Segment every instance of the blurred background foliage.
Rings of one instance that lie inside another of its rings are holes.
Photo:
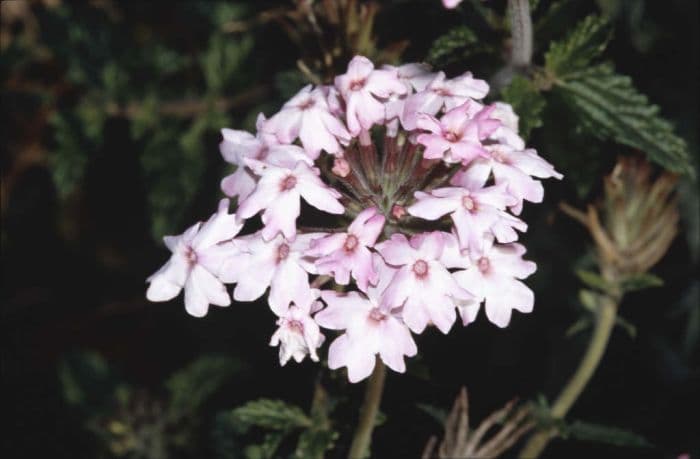
[[[168,304],[147,304],[144,281],[166,255],[159,238],[210,214],[219,194],[219,181],[228,171],[217,149],[221,127],[251,129],[258,112],[270,115],[304,84],[329,81],[358,52],[380,63],[427,61],[453,75],[468,70],[491,81],[495,96],[514,104],[529,143],[566,175],[562,183],[548,183],[545,204],[524,209],[530,228],[524,240],[539,269],[529,283],[537,294],[535,314],[515,317],[509,329],[499,330],[484,321],[445,336],[429,332],[420,337],[421,354],[410,362],[407,376],[390,375],[372,450],[377,457],[417,457],[430,436],[441,431],[446,411],[461,385],[469,385],[472,413],[478,420],[513,396],[547,403],[574,369],[591,330],[590,289],[599,288],[587,233],[557,210],[560,200],[582,207],[601,198],[604,178],[621,155],[647,157],[656,167],[679,173],[680,232],[665,257],[641,286],[651,288],[626,294],[617,326],[599,372],[575,407],[564,436],[547,451],[549,457],[590,457],[594,454],[642,457],[671,457],[700,448],[693,421],[700,409],[698,339],[700,335],[700,219],[698,211],[698,4],[692,0],[530,1],[536,37],[533,66],[501,75],[511,46],[504,1],[467,0],[455,11],[444,10],[439,1],[194,1],[176,2],[21,0],[2,2],[0,78],[2,82],[2,413],[6,426],[2,457],[222,457],[343,457],[362,390],[308,362],[278,369],[275,350],[266,346],[275,324],[263,304],[236,304],[197,320],[186,316],[179,299]]]

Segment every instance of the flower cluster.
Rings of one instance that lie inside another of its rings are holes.
[[[331,369],[346,367],[352,383],[371,375],[377,356],[397,373],[405,370],[404,358],[418,352],[413,337],[432,325],[447,334],[459,316],[464,326],[473,321],[483,303],[487,319],[500,327],[508,326],[512,311],[531,312],[534,296],[521,280],[535,272],[535,263],[522,259],[526,249],[515,241],[528,226],[519,217],[524,201],[541,202],[544,196],[540,178],[562,177],[518,136],[518,118],[507,103],[483,104],[489,85],[467,73],[451,80],[421,64],[377,68],[366,57],[356,56],[330,86],[305,87],[269,119],[259,116],[256,135],[224,128],[221,154],[238,168],[220,184],[225,195],[238,201],[236,214],[229,213],[229,199],[222,199],[217,212],[206,222],[196,224],[180,236],[164,238],[173,257],[149,279],[148,298],[153,301],[170,301],[184,288],[185,308],[193,316],[204,317],[210,304],[227,307],[231,300],[225,284],[235,284],[232,293],[235,301],[253,301],[265,295],[279,325],[269,344],[279,347],[280,362],[319,359],[317,351],[325,339],[320,328],[342,332],[329,346],[328,363]],[[261,230],[238,235],[258,214],[263,225]]]

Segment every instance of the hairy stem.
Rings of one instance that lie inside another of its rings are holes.
[[[516,67],[525,67],[530,64],[533,52],[533,31],[530,11],[529,0],[508,0],[509,17],[511,26],[512,41],[511,58],[511,64]]]
[[[348,456],[348,459],[362,459],[368,456],[372,433],[376,423],[376,419],[383,392],[386,373],[386,369],[381,359],[377,359],[376,365],[372,374],[367,382],[364,400],[360,410],[360,417],[355,432]]]
[[[600,303],[594,330],[583,358],[574,374],[567,383],[555,402],[552,406],[550,414],[554,419],[562,419],[576,401],[592,377],[603,356],[612,331],[614,327],[619,302],[610,296],[603,296]],[[556,434],[556,428],[548,428],[537,433],[531,437],[522,450],[519,457],[525,459],[537,458],[544,450],[550,441]]]
[[[490,81],[490,85],[493,91],[497,92],[509,84],[518,72],[528,68],[531,62],[533,51],[533,29],[530,9],[529,0],[508,0],[508,18],[510,23],[511,33],[511,51],[509,60],[502,68],[493,75]]]

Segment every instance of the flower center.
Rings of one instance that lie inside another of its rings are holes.
[[[428,263],[425,261],[421,259],[416,261],[413,266],[412,269],[416,276],[421,279],[427,277],[429,269]]]
[[[467,195],[464,195],[462,199],[462,204],[464,208],[471,212],[476,210],[477,208],[476,202],[474,200],[471,196]]]
[[[314,107],[315,103],[313,99],[312,98],[308,98],[303,102],[298,105],[298,108],[303,111],[311,108]]]
[[[490,263],[489,259],[485,257],[481,257],[477,262],[477,266],[480,271],[485,274],[486,273],[490,270]]]
[[[358,239],[355,235],[351,234],[349,234],[346,239],[344,245],[344,250],[347,252],[353,252],[356,247],[357,247],[359,243]]]
[[[286,324],[289,330],[301,334],[303,334],[304,328],[302,322],[298,320],[292,319],[288,319]]]
[[[459,141],[461,137],[461,136],[451,131],[447,131],[443,135],[446,140],[453,143]]]
[[[452,93],[446,88],[437,88],[433,90],[433,92],[442,97],[447,97],[452,96]]]
[[[280,184],[280,190],[283,191],[288,191],[292,189],[296,186],[297,182],[297,181],[296,177],[292,175],[289,175],[283,179]]]
[[[369,319],[375,322],[379,322],[385,319],[386,315],[377,308],[375,307],[370,311],[369,315]]]
[[[356,80],[352,81],[349,87],[350,91],[357,91],[361,89],[365,86],[366,80],[364,79],[360,79],[362,80]]]
[[[197,264],[198,258],[196,253],[194,249],[190,247],[187,247],[185,251],[185,257],[187,261],[190,266],[195,266],[193,265]]]
[[[267,146],[263,146],[258,150],[255,158],[260,161],[264,161],[267,157],[269,152],[269,148]]]
[[[279,263],[288,258],[290,250],[289,246],[285,243],[282,243],[277,249],[277,263]]]

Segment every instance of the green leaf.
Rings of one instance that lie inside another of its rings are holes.
[[[609,283],[598,274],[590,271],[584,270],[576,270],[576,274],[579,279],[588,286],[603,292],[606,292],[610,290],[611,286]],[[587,303],[584,303],[584,306],[587,306]]]
[[[602,64],[571,75],[565,80],[557,80],[555,89],[578,116],[583,127],[596,137],[605,140],[613,140],[646,153],[650,160],[673,172],[693,174],[686,143],[674,133],[670,123],[658,116],[659,107],[649,103],[648,99],[634,88],[629,77],[617,74],[610,65]]]
[[[603,52],[611,36],[611,29],[606,20],[594,15],[585,17],[564,40],[559,42],[553,42],[545,55],[545,69],[557,78],[563,78],[572,73],[586,68],[591,62]]]
[[[628,334],[630,338],[634,339],[637,335],[637,331],[635,325],[630,322],[622,317],[618,316],[615,319],[615,324],[624,330]]]
[[[262,443],[255,445],[250,445],[245,448],[244,454],[246,459],[272,459],[279,445],[286,435],[286,432],[270,432],[265,435]]]
[[[299,407],[292,405],[280,400],[264,399],[249,402],[242,406],[233,410],[231,420],[235,424],[235,428],[238,433],[245,433],[249,428],[254,426],[274,430],[282,430],[286,431],[297,428],[308,427],[311,425],[311,420]]]
[[[240,363],[235,359],[223,356],[205,356],[199,358],[182,369],[170,376],[165,385],[170,395],[169,413],[175,420],[192,414],[240,368]]]
[[[640,273],[628,277],[623,280],[621,286],[623,290],[627,292],[645,289],[652,287],[658,287],[663,285],[664,281],[659,277],[649,273]]]
[[[205,160],[200,136],[204,131],[201,123],[195,122],[186,133],[182,134],[182,125],[178,123],[163,125],[144,136],[149,139],[140,158],[145,181],[151,184],[147,197],[151,219],[151,230],[154,238],[159,239],[165,234],[180,230],[181,218],[199,186],[201,176],[204,170]],[[182,136],[182,144],[178,144],[178,136]]]
[[[463,25],[454,28],[437,38],[433,43],[427,55],[426,61],[431,64],[438,66],[443,66],[479,52],[486,51],[488,48],[476,35],[469,27]]]
[[[503,100],[512,105],[515,112],[519,117],[519,132],[522,137],[527,139],[532,129],[542,126],[542,113],[545,107],[546,103],[545,99],[530,80],[521,76],[516,76],[508,86],[503,89],[501,95]]]
[[[565,334],[566,337],[571,337],[582,331],[587,329],[591,327],[593,323],[590,317],[583,317],[566,329]]]
[[[208,88],[216,94],[222,92],[227,86],[240,69],[244,61],[249,55],[253,45],[253,40],[250,35],[246,35],[239,39],[233,39],[230,37],[219,34],[214,34],[210,41],[209,48],[204,54],[201,60],[201,66]]]
[[[119,384],[118,379],[104,358],[93,352],[80,352],[66,355],[58,366],[58,374],[62,389],[64,399],[69,404],[87,411],[98,411],[108,406],[112,401]]]
[[[430,404],[424,403],[417,403],[416,406],[418,409],[422,411],[437,422],[440,426],[444,425],[447,418],[448,414],[447,410]]]
[[[570,438],[585,441],[610,444],[616,446],[645,448],[653,446],[649,441],[642,436],[624,429],[579,421],[574,422],[560,429],[560,434],[565,438]]]
[[[330,429],[319,429],[309,428],[300,435],[294,457],[301,459],[323,459],[326,451],[332,449],[339,435],[337,432]]]

